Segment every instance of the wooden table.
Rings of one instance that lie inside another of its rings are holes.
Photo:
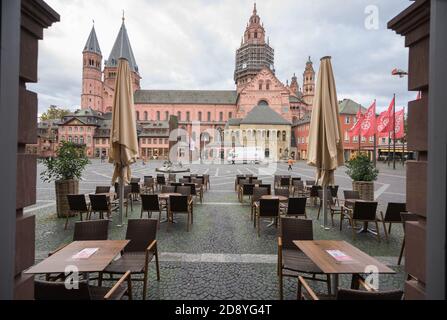
[[[373,266],[378,274],[395,274],[395,272],[391,269],[374,258],[348,243],[344,241],[326,240],[318,240],[314,241],[294,241],[295,245],[326,274],[330,274],[332,277],[333,287],[335,294],[337,291],[340,274],[351,274],[357,279],[360,274],[369,273],[368,269]],[[353,259],[351,261],[339,262],[326,252],[329,250],[339,250]]]
[[[262,195],[260,199],[265,200],[279,200],[280,202],[284,202],[288,201],[288,198],[284,196],[270,195],[264,195],[263,197]]]
[[[76,267],[79,273],[83,273],[102,272],[125,247],[131,241],[127,240],[107,240],[103,241],[75,241],[71,243],[36,265],[25,271],[25,274],[40,274],[61,273],[65,273],[67,267],[72,266]],[[72,257],[81,251],[87,248],[98,248],[97,252],[87,259],[74,260]]]

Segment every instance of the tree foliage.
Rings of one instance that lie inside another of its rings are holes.
[[[367,154],[361,153],[353,156],[350,160],[346,162],[346,166],[348,169],[346,172],[351,179],[355,181],[376,181],[379,173],[379,170],[375,168],[372,162]]]
[[[41,162],[45,165],[45,169],[41,174],[41,179],[45,182],[50,182],[60,180],[65,180],[80,179],[83,171],[89,162],[89,161],[85,153],[85,146],[78,145],[71,142],[62,141],[57,152],[57,157],[45,159]]]
[[[41,115],[41,121],[54,120],[59,120],[71,113],[70,110],[66,109],[60,108],[54,105],[51,105],[48,110]]]

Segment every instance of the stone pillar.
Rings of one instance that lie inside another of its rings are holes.
[[[405,37],[405,46],[409,48],[408,89],[415,92],[422,91],[422,99],[409,102],[408,108],[408,149],[417,152],[416,160],[407,162],[407,210],[417,215],[419,220],[415,222],[407,222],[406,229],[405,270],[409,277],[405,284],[405,298],[409,300],[418,300],[426,298],[426,235],[428,214],[427,209],[427,178],[428,156],[428,119],[429,71],[430,25],[430,0],[416,0],[415,2],[388,23],[388,28]]]
[[[35,258],[35,215],[24,213],[24,208],[36,204],[36,156],[25,152],[25,145],[37,143],[37,117],[38,107],[37,94],[26,89],[26,83],[35,83],[39,80],[37,71],[38,63],[38,41],[43,39],[43,29],[48,27],[53,23],[59,20],[59,15],[42,0],[21,0],[20,54],[19,91],[18,118],[16,192],[15,266],[14,273],[15,278],[14,299],[34,299],[34,293],[33,276],[23,275],[22,271],[33,265]]]

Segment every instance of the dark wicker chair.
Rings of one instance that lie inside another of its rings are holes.
[[[333,191],[337,189],[333,188],[328,188],[326,191],[327,206],[330,212],[331,218],[332,226],[334,226],[334,215],[337,214],[341,214],[344,209],[341,206],[337,206],[337,202],[336,198],[334,198],[335,191]],[[318,196],[320,200],[320,205],[318,211],[317,220],[319,220],[322,209],[323,203],[323,191],[322,189],[318,191]]]
[[[300,180],[294,180],[292,184],[292,195],[295,196],[302,197],[306,197],[308,194],[305,189],[304,186],[304,182]]]
[[[161,208],[159,200],[158,195],[154,194],[149,195],[147,194],[142,194],[141,197],[142,202],[141,209],[141,214],[140,218],[143,218],[143,213],[146,212],[148,213],[148,218],[152,218],[152,213],[154,212],[158,212],[159,216],[158,217],[158,221],[160,225],[161,217]]]
[[[171,182],[176,182],[176,174],[169,174],[168,176],[168,180],[171,184]]]
[[[290,197],[290,192],[289,188],[275,188],[275,195],[278,196]]]
[[[130,183],[131,189],[131,200],[134,201],[138,201],[139,195],[140,197],[141,189],[140,191],[140,186],[139,182],[132,182]]]
[[[292,197],[288,199],[288,203],[285,212],[284,212],[286,216],[295,217],[303,217],[307,219],[306,208],[307,198],[303,197]]]
[[[379,221],[382,222],[385,236],[386,240],[388,240],[388,235],[391,234],[391,228],[393,223],[397,223],[402,224],[402,220],[401,213],[406,213],[407,211],[406,207],[406,203],[397,203],[389,202],[387,206],[387,208],[385,214],[381,211],[380,212],[380,216]],[[389,225],[388,230],[387,232],[386,223],[390,224]]]
[[[191,186],[183,185],[184,186],[180,186],[176,187],[176,193],[178,193],[184,196],[191,196],[191,191],[192,193]]]
[[[260,236],[260,229],[261,225],[260,220],[263,218],[269,218],[278,219],[279,217],[279,212],[280,208],[278,199],[260,199],[259,201],[259,205],[256,206],[256,216],[254,220],[254,226],[257,227],[257,232],[259,238]]]
[[[89,195],[90,201],[90,206],[91,206],[89,215],[89,219],[91,219],[91,215],[94,213],[98,213],[100,219],[104,219],[104,213],[108,214],[106,215],[109,220],[111,216],[111,204],[108,196],[101,194],[96,195],[92,194]]]
[[[171,186],[167,186],[163,185],[161,189],[161,193],[175,193],[177,187],[172,185]]]
[[[354,240],[357,232],[356,229],[356,223],[361,222],[366,223],[371,222],[375,223],[376,227],[377,235],[377,239],[380,243],[380,234],[378,224],[377,214],[377,210],[378,202],[356,201],[354,205],[353,209],[347,209],[343,210],[340,219],[340,232],[342,229],[343,221],[346,217],[349,221],[353,232],[353,238]]]
[[[344,190],[343,193],[345,201],[347,199],[360,199],[360,195],[358,191],[348,190]]]
[[[280,187],[286,188],[285,187],[289,188],[290,186],[291,181],[291,177],[281,177],[280,182]]]
[[[272,188],[270,184],[260,184],[259,187],[262,188],[267,188],[268,192],[268,195],[271,195],[272,191],[271,193]]]
[[[193,185],[194,183],[194,187],[196,190],[196,196],[198,196],[201,203],[203,203],[203,198],[204,190],[203,179],[199,178],[193,178],[192,181]]]
[[[139,184],[141,180],[141,178],[131,178],[130,183],[138,183]]]
[[[191,182],[191,179],[189,178],[180,178],[179,181],[179,183],[186,184]]]
[[[84,194],[78,194],[74,195],[67,195],[68,205],[69,205],[69,209],[66,216],[66,220],[64,229],[66,230],[67,229],[69,217],[70,213],[75,214],[79,214],[80,218],[80,221],[83,221],[83,214],[86,213],[86,219],[88,219],[88,217],[90,210],[89,206],[87,204]]]
[[[159,189],[161,188],[161,187],[166,185],[166,179],[164,174],[157,174],[156,181],[158,190]]]
[[[280,235],[278,239],[278,258],[277,271],[279,278],[279,296],[281,301],[283,298],[283,277],[292,277],[296,278],[300,276],[300,274],[304,274],[306,279],[323,282],[327,283],[328,293],[329,295],[331,292],[331,287],[330,276],[323,273],[293,242],[298,240],[303,241],[309,241],[313,240],[313,224],[312,220],[299,219],[286,217],[281,219]]]
[[[253,220],[255,211],[257,206],[259,205],[259,201],[262,196],[270,194],[268,193],[268,189],[263,187],[254,187],[253,191],[253,195],[251,198],[251,220]]]
[[[314,300],[347,300],[351,301],[358,300],[363,300],[372,301],[377,300],[381,301],[392,300],[402,300],[404,295],[403,291],[398,290],[390,291],[378,292],[371,288],[364,282],[360,280],[360,283],[366,290],[338,289],[336,296],[319,296],[312,290],[303,277],[298,277],[298,285],[297,296],[298,300],[305,300],[309,299]]]
[[[193,201],[189,199],[191,197],[187,196],[181,195],[183,196],[173,196],[169,197],[168,214],[169,218],[173,220],[174,213],[175,214],[187,214],[187,231],[188,233],[190,229],[190,225],[194,224],[193,223]]]
[[[110,193],[110,191],[111,187],[109,186],[96,186],[95,190],[95,194]]]
[[[152,191],[150,192],[155,193],[155,182],[153,178],[151,177],[144,177],[143,187],[143,191],[146,192]]]
[[[314,200],[318,199],[319,195],[319,191],[323,189],[322,188],[321,186],[313,185],[310,188],[309,197],[313,203],[315,205],[316,205],[316,201]]]
[[[105,269],[104,273],[109,274],[112,279],[115,274],[122,274],[130,270],[132,281],[143,281],[143,299],[146,299],[148,274],[149,263],[155,258],[157,278],[158,282],[160,279],[159,263],[157,243],[156,237],[158,221],[153,219],[129,219],[126,234],[126,240],[130,240],[119,259],[114,261]],[[132,278],[133,275],[143,275],[143,279],[139,278]],[[100,276],[99,285],[101,285],[102,273]]]
[[[247,196],[250,198],[251,198],[253,194],[253,190],[255,186],[252,184],[242,184],[242,187],[240,193],[240,202],[243,202],[245,196]]]
[[[95,286],[90,285],[87,281],[78,281],[79,288],[75,290],[70,290],[66,288],[65,282],[45,281],[35,280],[34,285],[34,294],[35,300],[53,301],[56,300],[62,301],[63,300],[121,300],[124,296],[128,296],[128,300],[132,300],[131,272],[127,271],[117,282],[112,288],[107,287]],[[123,284],[127,282],[127,286]]]
[[[240,183],[241,180],[245,179],[245,176],[243,175],[237,175],[235,181],[235,191],[238,191],[238,187]]]

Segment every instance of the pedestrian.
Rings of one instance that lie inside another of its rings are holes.
[[[293,166],[292,168],[294,162],[292,158],[289,158],[288,163],[288,171],[292,171],[293,170]]]

